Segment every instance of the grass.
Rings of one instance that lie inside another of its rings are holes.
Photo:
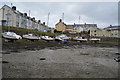
[[[14,27],[2,26],[4,27],[0,26],[0,30],[1,28],[3,32],[8,31],[9,28],[9,31],[14,32],[20,35],[26,34],[29,33],[33,33],[33,34],[41,36],[42,35],[46,35],[54,37],[61,34],[57,33],[53,33],[47,32],[37,31],[29,29],[20,28]],[[101,41],[99,42],[102,43],[106,43],[115,44],[119,44],[119,39],[113,39],[105,38]],[[74,37],[77,35],[70,35],[68,36]],[[24,39],[20,40],[17,41],[24,41]],[[43,40],[38,40],[41,42],[43,42]],[[0,39],[1,41],[1,37]]]
[[[9,32],[10,31],[14,32],[20,35],[27,34],[28,33],[32,33],[36,35],[43,35],[54,36],[61,35],[57,33],[55,33],[45,32],[32,30],[31,29],[19,28],[21,27],[17,28],[19,27],[13,27],[9,26],[11,27],[6,26],[0,26],[1,27],[2,27],[2,31],[5,32],[3,31],[8,31],[9,28]]]

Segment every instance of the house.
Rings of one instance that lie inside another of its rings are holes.
[[[110,26],[108,27],[103,29],[95,28],[91,28],[90,31],[90,36],[94,36],[103,37],[118,37],[116,38],[120,37],[120,32],[119,34],[120,28],[120,26]]]
[[[103,29],[95,28],[91,28],[90,31],[90,36],[94,36],[103,37],[110,37],[110,32]]]
[[[73,32],[74,30],[74,25],[66,25],[66,31],[69,32]]]
[[[120,26],[114,26],[110,25],[109,27],[103,29],[107,30],[105,31],[110,31],[111,35],[110,37],[119,37],[120,39]]]
[[[77,30],[75,31],[79,33],[83,31],[88,31],[92,28],[97,28],[97,24],[85,24],[87,23],[83,24],[75,24],[74,22],[74,30]]]
[[[39,23],[38,25],[38,29],[39,31],[48,32],[49,28],[45,23],[44,21],[43,23]]]
[[[0,9],[0,25],[1,25],[11,26],[12,24],[13,19],[12,21],[13,10],[9,7],[10,6],[5,5]]]
[[[66,31],[66,27],[67,27],[65,23],[61,21],[63,20],[61,18],[59,21],[55,26],[57,31],[65,32]]]

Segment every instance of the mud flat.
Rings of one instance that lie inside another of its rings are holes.
[[[15,49],[9,53],[4,53],[10,49],[4,49],[3,57],[3,61],[7,61],[9,63],[3,63],[3,78],[117,78],[118,76],[118,62],[115,62],[113,58],[117,56],[116,55],[115,53],[118,53],[118,46],[111,45],[109,46],[105,44],[104,45],[98,44],[91,45],[85,44],[70,45],[64,44],[66,45],[58,46],[52,46],[39,49],[40,47],[35,48],[37,49],[29,50],[24,50],[19,48],[20,50],[15,52]],[[5,45],[7,45],[6,43]]]

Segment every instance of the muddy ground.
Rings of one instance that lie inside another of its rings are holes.
[[[4,61],[2,66],[3,72],[3,78],[117,78],[118,76],[118,62],[114,61],[114,57],[118,56],[115,54],[118,53],[118,46],[117,44],[99,43],[87,43],[73,42],[63,43],[53,42],[39,41],[31,42],[33,41],[28,41],[24,40],[26,41],[17,41],[13,43],[11,42],[7,42],[3,41],[2,46],[2,55],[3,61]]]

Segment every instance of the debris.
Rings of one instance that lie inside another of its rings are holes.
[[[46,60],[46,58],[40,58],[40,60]]]
[[[78,46],[73,46],[74,48],[78,48]]]
[[[116,55],[120,55],[120,53],[115,53]]]
[[[119,56],[113,59],[117,62],[120,62],[120,56]]]
[[[9,52],[14,52],[17,53],[15,52],[19,53],[19,51],[17,50],[12,50]]]
[[[110,56],[107,54],[105,54],[105,56]]]
[[[10,54],[10,51],[2,51],[2,54]]]
[[[2,63],[10,63],[7,61],[2,61]]]
[[[55,50],[58,48],[56,47],[51,47],[48,49]]]

